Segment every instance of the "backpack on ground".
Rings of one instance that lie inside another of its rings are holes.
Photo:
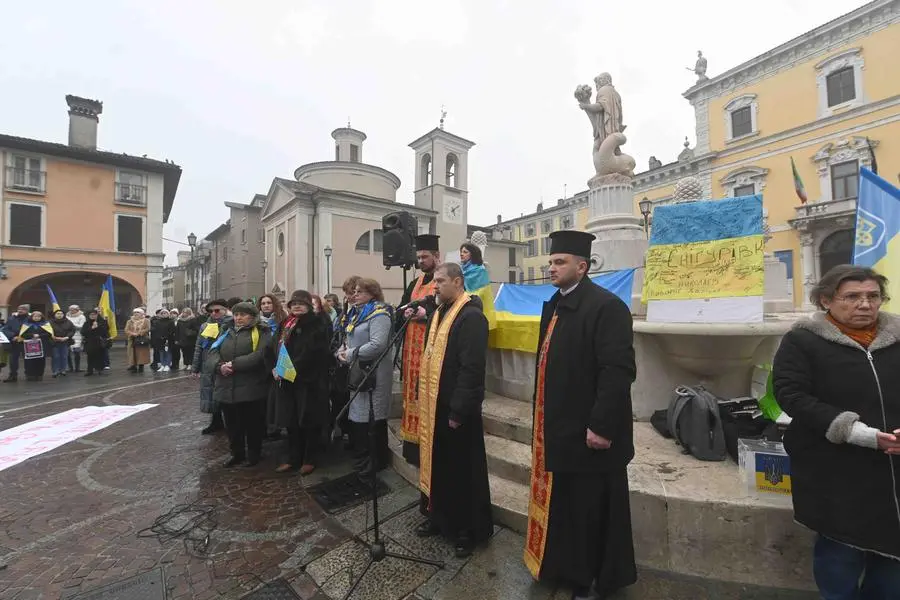
[[[651,423],[657,431],[666,437],[672,437],[686,452],[703,461],[723,461],[727,455],[723,425],[719,407],[718,398],[700,386],[693,387],[679,386],[675,389],[675,395],[665,411],[657,411],[651,418]]]

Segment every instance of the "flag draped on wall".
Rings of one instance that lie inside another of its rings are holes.
[[[117,337],[117,330],[115,310],[115,297],[112,277],[109,274],[101,289],[101,294],[98,306],[100,308],[102,315],[107,321],[109,332],[109,337],[113,338]]]
[[[46,315],[49,317],[50,316],[57,311],[60,310],[60,306],[56,297],[54,293],[49,284],[45,284],[50,298],[51,307],[51,315]]]
[[[514,350],[536,354],[539,335],[540,318],[544,303],[558,290],[553,285],[528,285],[503,283],[494,300],[496,311],[497,326],[490,336],[490,348]],[[634,268],[602,274],[591,278],[592,282],[608,290],[617,296],[630,307],[634,274]]]
[[[854,264],[872,268],[889,279],[888,295],[896,299],[900,297],[900,234],[900,190],[868,169],[862,167],[860,174],[854,254],[853,259]],[[881,308],[891,311],[892,302],[888,302]]]
[[[795,191],[800,200],[802,204],[806,204],[808,200],[804,185],[794,162],[793,158],[791,156],[791,162]]]

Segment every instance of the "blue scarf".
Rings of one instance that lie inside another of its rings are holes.
[[[346,326],[346,331],[348,334],[352,332],[354,328],[364,323],[374,317],[380,314],[387,314],[390,318],[390,313],[384,304],[375,300],[371,300],[366,304],[361,307],[355,307],[350,311],[351,315],[349,319],[349,323]]]
[[[465,261],[461,264],[463,273],[465,288],[467,292],[474,292],[491,284],[488,273],[484,265],[478,265],[474,264],[469,261]]]

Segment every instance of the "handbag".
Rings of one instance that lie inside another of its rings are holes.
[[[361,361],[357,359],[351,363],[348,376],[348,387],[351,391],[360,393],[373,391],[376,384],[376,373],[372,370],[372,361]]]
[[[140,335],[133,338],[133,346],[138,347],[145,347],[150,345],[150,340],[148,336],[144,335]]]

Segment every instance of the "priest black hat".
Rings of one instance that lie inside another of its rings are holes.
[[[549,235],[551,242],[550,254],[569,254],[590,259],[592,243],[595,238],[593,234],[580,231],[570,230],[555,231]]]
[[[431,234],[423,234],[416,236],[415,241],[417,250],[422,250],[434,252],[439,252],[439,236]]]

